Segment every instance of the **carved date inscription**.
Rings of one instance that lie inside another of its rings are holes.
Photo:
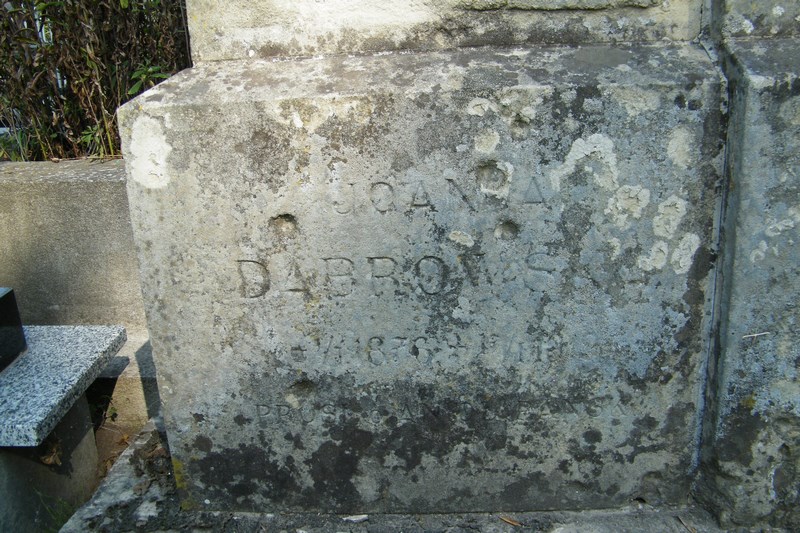
[[[303,337],[282,348],[283,355],[278,357],[287,365],[307,370],[319,366],[329,369],[332,365],[338,369],[380,367],[384,365],[422,368],[443,367],[453,364],[461,365],[470,360],[490,360],[509,365],[520,363],[539,363],[546,367],[562,358],[564,349],[559,338],[538,338],[530,334],[498,334],[486,332],[466,332],[453,329],[434,335],[428,333],[376,334],[355,335],[337,334],[316,338]]]

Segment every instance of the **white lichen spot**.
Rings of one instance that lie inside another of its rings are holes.
[[[800,205],[797,205],[792,207],[788,209],[788,214],[791,218],[796,224],[800,224]]]
[[[135,120],[131,130],[130,157],[126,159],[131,179],[146,188],[155,189],[167,187],[171,179],[167,173],[167,160],[173,148],[168,143],[161,123],[157,120],[143,114]]]
[[[480,189],[482,193],[493,196],[499,199],[507,199],[509,194],[514,171],[514,166],[509,162],[500,161],[488,164],[479,170],[479,179]]]
[[[463,72],[459,69],[451,69],[443,79],[442,88],[446,91],[457,91],[463,89],[464,76]]]
[[[592,174],[595,182],[604,189],[613,191],[618,188],[618,178],[617,159],[614,150],[614,143],[610,138],[602,134],[594,134],[586,139],[578,139],[574,141],[565,162],[550,174],[551,185],[554,191],[559,191],[562,178],[569,176],[576,170],[578,164],[584,159],[590,157],[595,157],[603,163],[604,169],[593,170]]]
[[[656,111],[661,105],[661,95],[656,91],[646,90],[639,87],[635,88],[620,86],[612,86],[607,91],[611,97],[624,106],[629,116],[636,116],[641,114]]]
[[[768,247],[767,242],[763,240],[759,242],[758,248],[752,251],[749,258],[750,258],[751,263],[756,263],[761,261],[765,258]]]
[[[642,270],[647,271],[660,270],[666,265],[669,252],[669,248],[667,243],[662,241],[658,241],[653,246],[650,251],[648,256],[639,256],[637,263]]]
[[[292,117],[292,122],[295,128],[300,129],[302,129],[304,125],[299,113],[297,110],[293,110]]]
[[[677,230],[687,211],[687,202],[679,197],[673,195],[659,205],[658,209],[658,213],[653,220],[653,228],[654,234],[662,238],[671,239]]]
[[[638,185],[634,186],[625,185],[619,188],[616,192],[614,196],[609,199],[607,207],[604,212],[609,215],[617,226],[622,228],[627,226],[629,216],[638,219],[641,217],[643,209],[649,204],[650,196],[650,191]]]
[[[765,234],[770,237],[776,237],[780,235],[785,231],[794,228],[796,224],[795,220],[792,218],[787,218],[780,221],[772,222],[774,223],[769,224],[765,230]]]
[[[684,274],[688,272],[691,267],[693,257],[700,245],[700,237],[691,233],[686,233],[679,242],[672,254],[671,260],[671,264],[676,274]]]
[[[577,95],[577,91],[574,89],[567,89],[562,92],[560,97],[562,101],[566,104],[570,104],[576,99]]]
[[[567,117],[563,122],[564,130],[572,133],[578,131],[581,125],[582,124],[572,117]]]
[[[608,243],[612,248],[612,259],[616,258],[621,254],[622,246],[621,242],[618,238],[614,237],[609,239]]]
[[[468,247],[472,247],[475,243],[474,238],[470,235],[464,232],[455,230],[451,232],[448,236],[450,240],[458,244]]]
[[[743,31],[749,35],[753,32],[755,28],[752,22],[745,18],[742,21],[741,27]]]
[[[489,154],[495,150],[500,140],[500,136],[496,131],[490,130],[485,130],[478,134],[474,139],[475,150],[482,153]]]
[[[468,103],[466,111],[468,115],[483,117],[488,111],[496,112],[498,109],[497,105],[489,100],[484,98],[475,98]]]
[[[775,6],[772,10],[772,12],[773,16],[777,17],[781,17],[785,13],[785,9],[781,6]]]
[[[253,58],[256,54],[255,50],[251,49],[249,50],[248,51],[248,57]]]
[[[674,130],[670,136],[667,149],[667,154],[675,165],[684,169],[689,168],[692,164],[694,152],[691,141],[691,133],[685,128],[680,127]]]
[[[783,120],[795,126],[800,125],[800,97],[794,97],[786,100],[781,106],[781,111],[780,115]]]
[[[288,405],[295,409],[299,409],[300,407],[300,403],[298,398],[293,394],[289,393],[284,398],[287,405]]]

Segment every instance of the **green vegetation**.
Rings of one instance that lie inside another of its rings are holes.
[[[0,128],[7,128],[7,132],[0,135],[0,160],[43,160],[82,157],[116,157],[120,151],[115,112],[124,102],[189,65],[188,39],[182,0],[65,0],[53,2],[8,1],[0,4]]]

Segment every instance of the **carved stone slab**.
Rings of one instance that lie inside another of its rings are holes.
[[[143,288],[177,481],[186,505],[212,509],[440,512],[605,507],[640,497],[650,502],[683,502],[694,465],[705,352],[706,284],[711,271],[719,153],[719,85],[705,54],[692,46],[485,50],[201,66],[176,77],[120,109],[131,209],[142,271]]]

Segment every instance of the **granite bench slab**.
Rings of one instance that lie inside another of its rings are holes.
[[[121,326],[26,326],[24,329],[29,349],[0,374],[0,446],[11,447],[37,446],[44,440],[74,403],[80,397],[126,340],[125,328]]]

